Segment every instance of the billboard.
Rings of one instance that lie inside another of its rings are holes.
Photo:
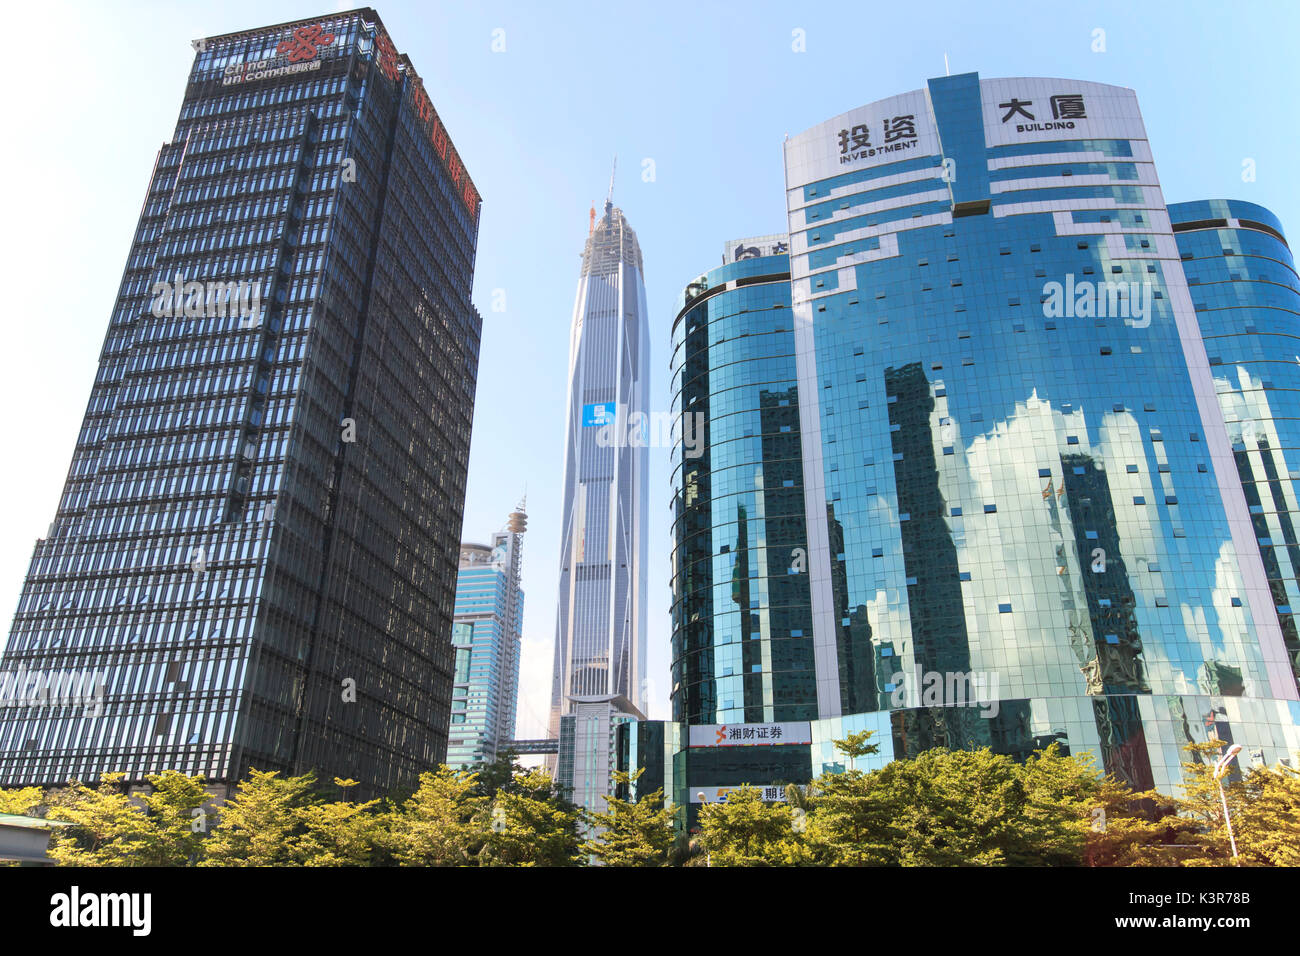
[[[771,235],[732,240],[727,242],[724,246],[723,265],[746,259],[788,254],[789,250],[788,235],[783,233]]]
[[[689,747],[703,747],[794,745],[806,745],[812,743],[810,722],[741,723],[720,725],[694,725],[690,726]]]
[[[613,402],[585,404],[583,408],[583,417],[582,421],[583,427],[594,427],[614,424],[616,420],[617,408],[617,403]]]
[[[729,794],[741,789],[740,785],[727,787],[692,787],[690,794],[690,802],[694,804],[715,803],[726,803]],[[783,802],[785,798],[785,787],[778,785],[747,785],[759,791],[760,798],[764,802]]]

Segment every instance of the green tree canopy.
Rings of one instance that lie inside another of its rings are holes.
[[[672,808],[664,805],[662,787],[633,801],[606,795],[607,809],[604,813],[594,812],[587,815],[591,835],[583,845],[583,852],[595,858],[599,863],[609,866],[664,866],[674,843]],[[616,785],[630,787],[644,772],[639,769],[634,775],[619,771],[614,774]]]
[[[485,846],[480,856],[480,862],[487,865],[566,866],[579,864],[581,842],[580,831],[581,809],[570,802],[544,769],[516,771],[509,786],[499,790],[489,812],[488,833]]]
[[[699,814],[700,828],[699,841],[711,866],[770,866],[793,865],[812,862],[803,837],[795,829],[793,808],[786,802],[764,802],[758,789],[749,785],[728,791],[725,802],[705,804]]]
[[[312,791],[315,781],[314,773],[281,778],[278,771],[250,771],[250,777],[241,783],[235,793],[220,809],[219,821],[207,840],[202,866],[263,866],[292,865],[302,862],[297,839],[303,832],[301,811],[312,802]]]
[[[396,810],[386,815],[387,839],[394,859],[403,866],[453,866],[473,864],[486,839],[486,828],[483,816],[489,798],[477,795],[477,776],[473,773],[452,770],[444,766],[435,771],[421,774],[419,786],[414,795]]]

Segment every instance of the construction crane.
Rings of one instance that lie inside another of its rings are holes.
[[[614,186],[617,163],[617,156],[615,155],[613,163],[607,197],[604,208],[607,215],[612,209],[612,195]],[[596,220],[596,213],[594,201],[589,214],[589,236],[594,233],[594,228]]]

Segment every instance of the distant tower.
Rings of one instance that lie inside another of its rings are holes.
[[[560,573],[550,732],[556,738],[561,715],[571,711],[571,696],[620,695],[645,710],[645,585],[648,463],[640,430],[648,406],[648,328],[641,253],[636,235],[612,200],[612,180],[602,216],[593,226],[586,243],[571,328]]]
[[[501,531],[494,533],[491,545],[464,542],[461,546],[453,630],[454,662],[451,720],[446,764],[454,768],[477,766],[492,762],[515,736],[524,594],[520,586],[523,536],[527,526],[526,503],[522,500]]]

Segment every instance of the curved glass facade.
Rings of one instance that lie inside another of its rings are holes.
[[[839,116],[785,143],[792,287],[818,716],[812,727],[813,772],[834,766],[830,738],[863,726],[877,729],[882,762],[938,745],[981,746],[1021,756],[1053,740],[1098,754],[1106,769],[1139,785],[1168,789],[1179,780],[1182,743],[1217,734],[1269,763],[1300,750],[1295,681],[1216,396],[1214,380],[1133,92],[1069,79],[981,79],[968,73]]]
[[[818,713],[807,572],[802,463],[788,261],[786,255],[767,255],[733,262],[698,277],[679,296],[672,333],[671,374],[672,413],[675,421],[691,415],[702,426],[703,438],[692,458],[690,443],[680,440],[673,449],[674,527],[672,633],[672,706],[674,719],[699,724],[811,719]]]
[[[1295,482],[1300,476],[1300,349],[1300,281],[1280,223],[1266,208],[1233,199],[1170,204],[1169,212],[1235,460],[1294,675],[1300,681],[1300,641],[1294,611],[1300,607],[1300,543],[1297,538],[1300,513]]]

